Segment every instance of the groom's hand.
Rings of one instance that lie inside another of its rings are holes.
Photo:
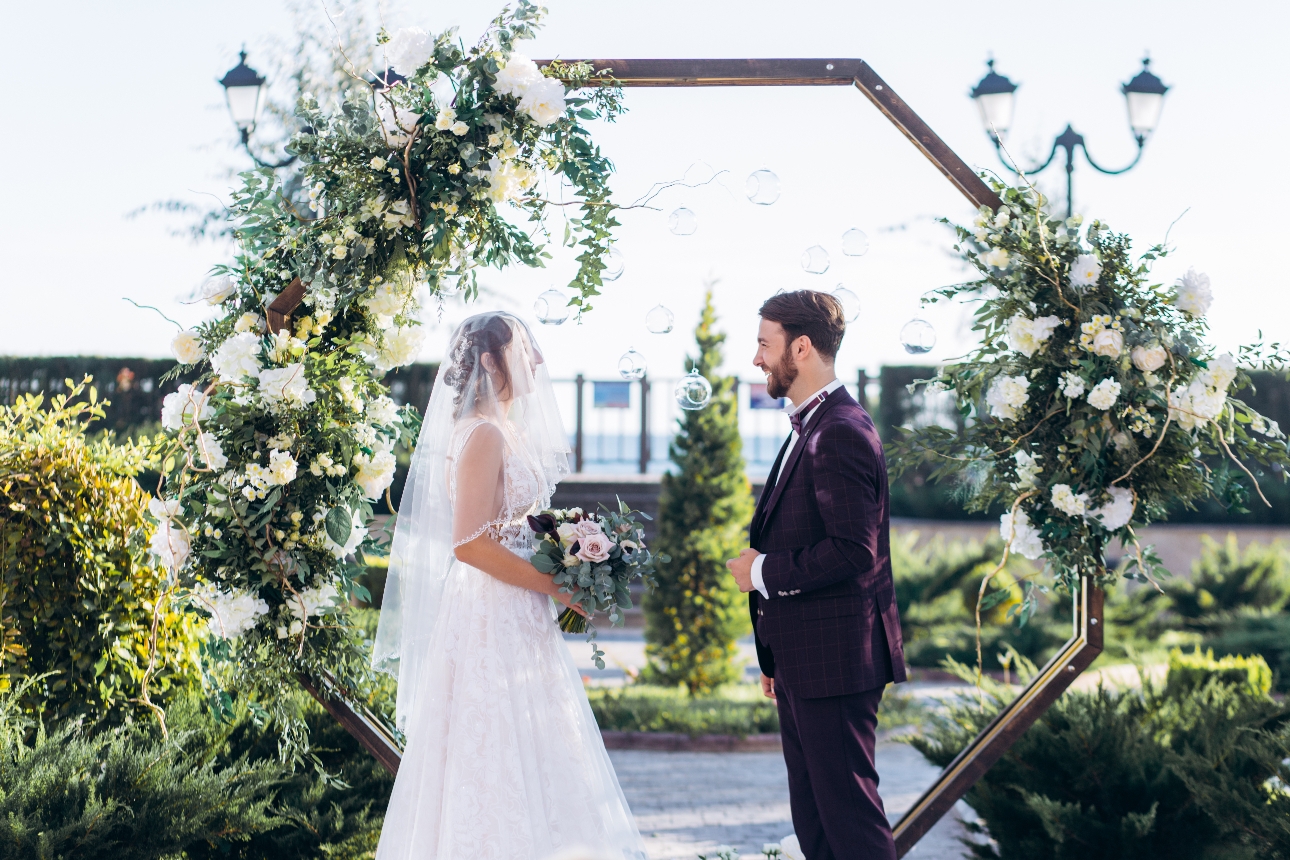
[[[752,575],[752,563],[761,554],[757,551],[750,548],[743,549],[738,558],[729,560],[726,563],[741,592],[747,593],[753,590]]]

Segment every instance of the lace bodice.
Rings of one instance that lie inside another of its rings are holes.
[[[504,442],[503,469],[503,496],[501,510],[497,517],[466,538],[456,541],[454,546],[459,546],[487,532],[511,552],[526,558],[532,553],[532,533],[526,517],[540,512],[547,504],[546,488],[541,486],[536,473],[511,443],[510,436],[503,427]],[[454,443],[448,471],[449,481],[449,497],[455,507],[458,493],[456,464],[472,433],[488,420],[479,419],[462,427]],[[467,492],[484,489],[467,487],[461,489]]]

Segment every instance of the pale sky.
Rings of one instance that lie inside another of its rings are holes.
[[[1160,126],[1138,168],[1122,177],[1102,177],[1082,162],[1075,169],[1076,210],[1133,235],[1140,250],[1161,239],[1172,221],[1177,255],[1157,265],[1160,279],[1170,282],[1191,264],[1211,275],[1213,340],[1225,349],[1257,337],[1286,338],[1290,280],[1280,258],[1288,177],[1279,167],[1289,130],[1283,89],[1290,62],[1281,42],[1290,24],[1290,4],[1170,2],[997,3],[984,7],[934,0],[919,3],[654,0],[648,3],[550,0],[546,27],[524,50],[533,57],[858,57],[866,60],[971,166],[998,166],[967,92],[984,72],[987,54],[1020,86],[1010,147],[1021,156],[1043,156],[1068,120],[1087,138],[1097,160],[1112,167],[1127,162],[1135,151],[1119,86],[1137,72],[1144,49],[1170,89]],[[619,241],[627,269],[582,325],[538,330],[555,376],[612,377],[618,356],[630,345],[645,353],[655,377],[679,376],[706,277],[718,278],[717,307],[729,340],[728,367],[750,380],[757,306],[779,288],[851,286],[864,306],[839,355],[840,376],[887,363],[922,363],[904,353],[896,336],[924,292],[961,278],[947,231],[931,218],[971,219],[968,203],[855,89],[831,88],[627,89],[628,115],[599,131],[599,143],[620,169],[612,184],[621,201],[633,200],[654,182],[726,169],[722,183],[662,195],[658,211],[625,212]],[[181,303],[228,248],[171,237],[183,220],[165,214],[126,219],[129,211],[163,199],[226,199],[232,171],[247,168],[216,82],[247,43],[251,65],[267,69],[266,40],[290,37],[290,17],[281,1],[7,3],[3,12],[4,130],[0,143],[1,354],[166,355],[172,326],[122,299],[155,305],[188,326],[202,319],[205,307]],[[473,0],[386,6],[385,21],[436,30],[456,22],[471,43],[500,4]],[[549,285],[566,283],[574,268],[559,254],[548,270],[491,272],[483,278],[505,306],[532,316],[532,301]],[[961,309],[927,311],[941,338],[928,360],[948,360],[968,344]],[[745,177],[759,167],[776,172],[784,190],[774,206],[755,207],[742,196]],[[663,337],[645,332],[643,314],[660,300],[677,314],[677,330]],[[700,229],[688,238],[669,233],[667,215],[681,204],[697,212]],[[872,249],[862,258],[841,256],[841,234],[854,225],[869,233]],[[833,264],[825,275],[807,275],[798,261],[816,243],[828,249]],[[448,332],[438,325],[428,338],[424,359],[438,358]],[[1040,184],[1059,188],[1061,170],[1051,167]],[[450,303],[445,325],[468,312]]]

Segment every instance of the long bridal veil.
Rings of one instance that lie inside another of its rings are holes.
[[[547,368],[529,329],[522,321],[506,313],[492,312],[468,317],[453,334],[446,358],[439,370],[400,501],[378,629],[372,655],[372,666],[398,678],[396,717],[401,729],[416,706],[418,672],[433,636],[445,583],[454,562],[454,545],[497,524],[501,511],[489,486],[480,486],[471,476],[451,474],[454,449],[462,442],[461,433],[487,420],[503,429],[509,450],[521,458],[536,477],[535,500],[547,506],[558,481],[569,472],[568,455],[570,451]],[[462,498],[454,500],[451,485],[460,486]]]

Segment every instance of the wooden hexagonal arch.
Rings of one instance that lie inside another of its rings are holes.
[[[999,208],[1001,200],[862,59],[797,58],[786,59],[586,59],[596,69],[608,69],[619,84],[626,87],[821,86],[856,86],[975,207]],[[1021,693],[960,753],[893,828],[898,856],[904,856],[1001,756],[1045,712],[1102,650],[1103,593],[1085,578],[1074,601],[1073,635]],[[303,686],[392,773],[397,772],[401,755],[397,741],[371,712],[356,712],[339,696],[332,679],[299,678]],[[292,312],[304,296],[294,281],[271,306],[271,325],[275,331],[288,324]]]

